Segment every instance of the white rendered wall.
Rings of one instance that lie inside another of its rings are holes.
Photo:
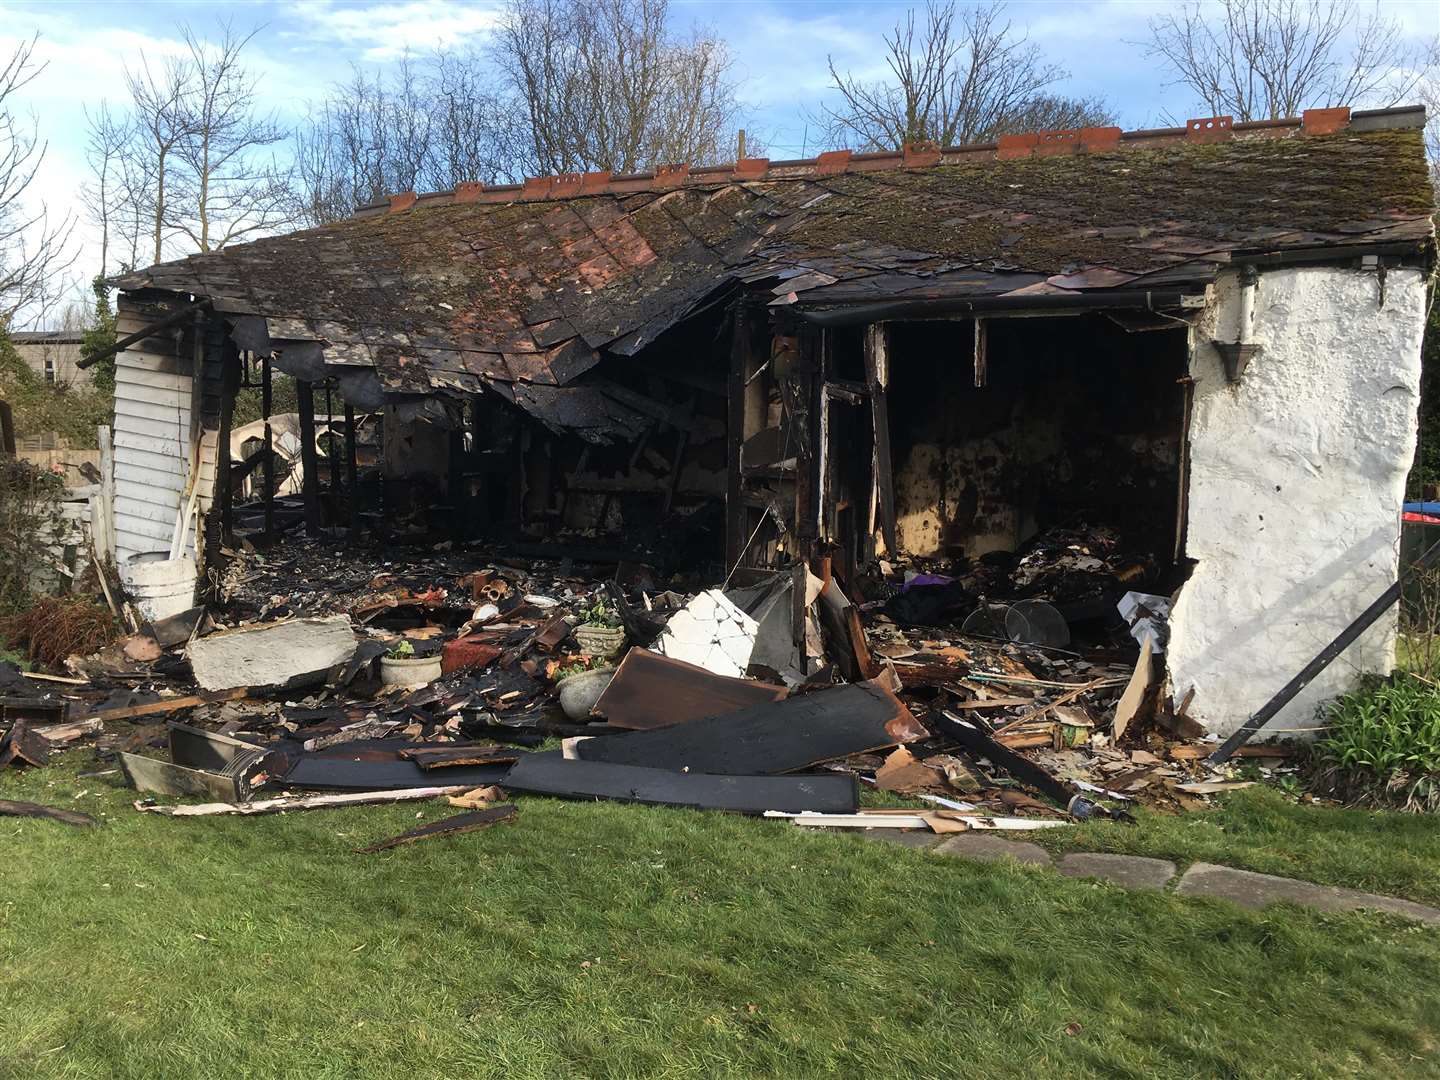
[[[113,430],[115,556],[121,568],[132,555],[169,550],[181,508],[190,468],[194,387],[190,360],[175,356],[173,345],[168,352],[149,351],[165,344],[165,338],[151,338],[119,353],[116,359],[115,416]],[[117,329],[121,336],[141,329],[146,320],[122,300]]]
[[[1381,284],[1376,272],[1312,268],[1263,271],[1256,294],[1252,340],[1265,346],[1237,385],[1228,384],[1213,340],[1235,341],[1240,304],[1237,274],[1224,274],[1211,307],[1197,328],[1190,372],[1196,381],[1190,440],[1189,508],[1186,552],[1197,564],[1173,611],[1168,664],[1175,700],[1196,689],[1188,714],[1223,736],[1244,722],[1395,579],[1404,485],[1415,447],[1425,295],[1421,274],[1413,269],[1390,270],[1380,306]],[[1317,705],[1347,689],[1361,671],[1389,672],[1393,661],[1396,614],[1393,610],[1355,643],[1270,723],[1266,732],[1314,726]]]

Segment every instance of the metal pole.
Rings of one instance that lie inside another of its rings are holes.
[[[1440,561],[1440,542],[1437,542],[1401,572],[1397,580],[1245,723],[1224,742],[1207,760],[1212,765],[1223,764],[1311,682],[1321,672],[1400,598],[1403,588],[1413,576]]]

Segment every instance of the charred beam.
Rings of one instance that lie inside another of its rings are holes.
[[[298,379],[297,384],[297,401],[300,427],[302,474],[301,486],[307,535],[314,537],[319,534],[321,524],[318,487],[319,483],[315,425],[313,384],[309,380]],[[270,509],[267,500],[267,533],[270,525],[269,519]],[[266,429],[267,443],[269,438],[269,426],[267,421]],[[268,367],[267,363],[267,389],[268,385]]]
[[[273,391],[272,380],[271,359],[267,355],[262,362],[262,400],[263,436],[264,531],[267,536],[274,533],[274,512],[275,490],[273,433],[270,421],[272,409],[272,397]]]
[[[151,323],[139,330],[99,350],[85,355],[75,364],[78,369],[87,369],[102,360],[117,354],[130,346],[138,343],[164,330],[183,322],[191,315],[209,307],[210,301],[204,300],[186,305]]]

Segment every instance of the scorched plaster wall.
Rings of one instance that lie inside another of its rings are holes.
[[[1221,277],[1212,305],[1197,325],[1191,363],[1195,394],[1191,425],[1187,553],[1196,564],[1172,612],[1168,667],[1176,702],[1194,687],[1189,713],[1221,736],[1234,731],[1396,578],[1404,485],[1415,447],[1425,289],[1418,269],[1391,269],[1383,283],[1375,271],[1306,268],[1262,272],[1255,299],[1252,340],[1264,346],[1238,384],[1229,384],[1213,340],[1236,341],[1240,291],[1235,273]],[[1392,610],[1274,719],[1266,730],[1313,728],[1317,705],[1348,689],[1361,671],[1388,671],[1393,660],[1396,614]]]

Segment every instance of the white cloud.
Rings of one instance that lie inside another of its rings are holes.
[[[291,8],[291,14],[302,22],[302,29],[286,32],[285,36],[305,36],[333,42],[359,50],[359,58],[371,61],[394,60],[408,51],[423,52],[439,46],[457,46],[487,35],[498,25],[501,17],[501,5],[454,2],[450,0],[411,0],[407,2],[360,6],[335,3],[330,0],[308,0]]]

